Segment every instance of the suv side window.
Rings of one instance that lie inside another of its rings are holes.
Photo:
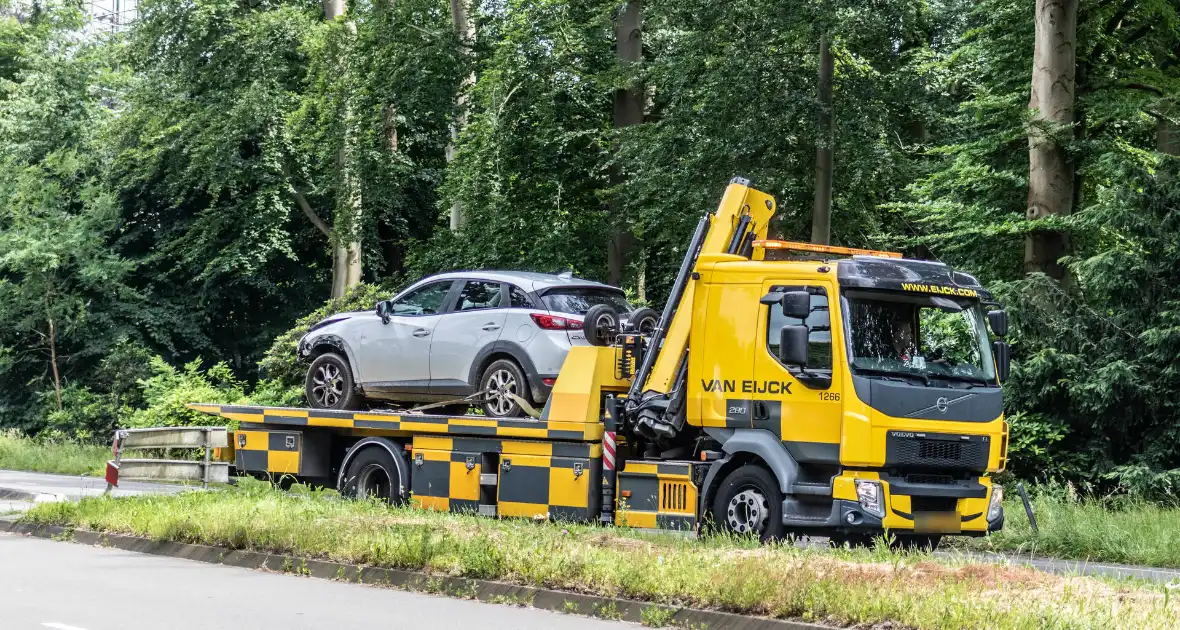
[[[804,320],[789,318],[783,315],[781,308],[772,305],[769,309],[767,327],[767,349],[777,360],[780,338],[780,329],[786,325],[800,325],[805,324],[809,327],[808,344],[809,348],[807,369],[830,373],[832,366],[832,349],[830,319],[826,290],[822,287],[800,286],[773,286],[771,291],[800,291],[805,290],[811,295],[811,314]]]
[[[456,311],[469,311],[501,307],[501,286],[500,282],[478,281],[473,281],[466,282],[459,296],[458,302],[455,308]]]
[[[448,280],[425,285],[396,300],[392,305],[393,315],[402,316],[418,316],[439,314],[442,310],[447,295],[454,281]]]
[[[536,308],[535,304],[528,294],[518,287],[514,285],[508,285],[509,288],[511,308]]]

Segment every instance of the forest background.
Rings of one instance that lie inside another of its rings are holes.
[[[1172,0],[678,0],[674,2],[599,0],[145,0],[135,21],[117,31],[87,18],[84,5],[58,0],[0,0],[0,371],[0,428],[47,440],[105,441],[114,426],[192,422],[182,405],[196,399],[299,405],[301,377],[292,344],[307,322],[331,310],[364,308],[424,274],[462,267],[566,271],[623,286],[637,302],[661,305],[692,229],[732,176],[744,176],[780,200],[774,236],[900,251],[973,272],[1001,298],[1012,318],[1013,371],[1005,402],[1012,433],[1012,474],[1029,480],[1058,480],[1175,503],[1180,495],[1180,13]]]

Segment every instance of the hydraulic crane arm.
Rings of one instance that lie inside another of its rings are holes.
[[[734,178],[727,187],[716,212],[702,217],[690,242],[659,322],[648,343],[648,349],[635,375],[626,406],[639,432],[649,438],[669,438],[675,435],[683,425],[683,405],[689,334],[692,327],[692,309],[698,277],[698,265],[702,256],[725,255],[748,259],[762,256],[753,249],[753,240],[766,238],[769,221],[775,210],[775,202],[771,196],[750,187],[748,179]]]

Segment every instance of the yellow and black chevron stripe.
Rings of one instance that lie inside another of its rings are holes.
[[[382,435],[403,436],[422,433],[472,436],[596,442],[601,440],[603,432],[602,423],[572,422],[549,420],[486,418],[474,416],[453,417],[440,415],[410,414],[387,411],[342,411],[311,409],[223,405],[194,403],[187,406],[191,409],[244,423],[279,425],[294,427],[323,427],[347,429],[358,435]]]
[[[579,521],[592,520],[598,513],[601,502],[601,445],[596,443],[572,443],[417,436],[413,440],[411,485],[413,502],[422,507],[452,512],[490,510],[499,516]]]
[[[302,433],[297,431],[240,430],[234,432],[235,448],[235,467],[241,471],[263,473],[300,475]]]

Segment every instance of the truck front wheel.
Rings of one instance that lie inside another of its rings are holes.
[[[758,537],[763,543],[783,537],[782,506],[783,498],[776,479],[766,468],[748,463],[731,472],[723,481],[717,491],[712,508],[712,518],[717,529],[730,534]]]

